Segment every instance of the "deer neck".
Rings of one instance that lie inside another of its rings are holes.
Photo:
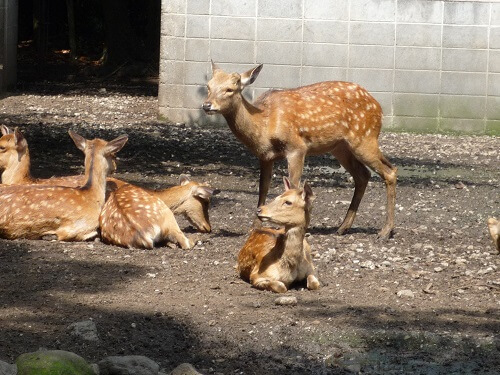
[[[27,148],[23,154],[12,157],[12,161],[7,168],[3,171],[1,176],[3,184],[22,184],[32,182],[33,180],[30,173],[30,156]]]
[[[106,162],[104,157],[97,157],[95,150],[86,157],[85,166],[85,182],[81,189],[81,190],[89,192],[94,198],[96,203],[101,207],[104,205],[105,199],[106,187],[107,167]]]
[[[250,103],[241,95],[241,99],[236,104],[232,111],[223,114],[231,130],[244,144],[253,149],[260,143],[259,138],[261,137],[262,129],[262,117],[261,110]]]
[[[155,191],[148,191],[151,195],[155,196],[160,199],[175,213],[178,208],[189,198],[190,194],[190,186],[186,185],[180,185],[174,186],[166,189]]]
[[[297,226],[285,229],[285,237],[284,246],[283,257],[289,259],[287,260],[292,260],[303,255],[304,249],[303,241],[304,241],[306,230],[306,226]]]

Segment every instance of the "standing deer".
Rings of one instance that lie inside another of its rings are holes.
[[[100,216],[101,237],[109,243],[121,246],[152,249],[155,244],[162,243],[166,240],[177,243],[184,249],[192,248],[192,243],[185,236],[180,229],[174,217],[174,213],[183,215],[201,232],[210,232],[211,228],[208,213],[209,202],[213,192],[209,187],[190,180],[183,174],[180,179],[180,185],[159,191],[143,189],[129,184],[123,185],[112,193],[104,206]]]
[[[354,83],[337,81],[323,82],[288,90],[271,90],[261,95],[253,105],[242,96],[242,90],[254,82],[261,70],[262,64],[242,74],[225,72],[212,64],[212,77],[208,83],[208,97],[201,107],[209,114],[219,113],[223,115],[233,133],[244,144],[257,156],[260,162],[259,207],[263,205],[269,188],[274,162],[283,158],[287,159],[290,182],[297,186],[301,177],[306,155],[330,152],[353,177],[355,185],[354,194],[346,216],[337,232],[342,235],[351,227],[370,177],[369,167],[378,173],[385,181],[387,193],[387,221],[378,235],[383,238],[391,237],[394,226],[397,169],[384,157],[379,148],[378,139],[381,127],[382,112],[379,104],[365,89]]]
[[[500,252],[500,221],[495,218],[492,217],[488,219],[487,223],[490,235],[497,250],[498,251]]]
[[[38,239],[47,236],[55,235],[58,240],[72,241],[87,240],[97,235],[97,229],[99,222],[99,215],[105,200],[106,176],[115,170],[114,156],[124,145],[128,139],[125,134],[109,142],[100,139],[88,140],[73,132],[68,132],[78,148],[85,153],[85,184],[79,188],[70,187],[43,185],[13,185],[0,187],[0,236],[9,239],[21,238]]]
[[[280,230],[269,228],[261,228],[253,229],[249,237],[238,255],[238,270],[241,278],[251,283],[255,288],[282,293],[286,292],[292,283],[307,279],[307,288],[311,290],[319,289],[320,285],[315,274],[310,252],[310,246],[304,237],[310,221],[312,202],[314,198],[311,188],[306,182],[302,189],[292,188],[290,181],[284,176],[285,192],[269,204],[259,207],[256,214],[261,221],[267,221],[285,227]]]

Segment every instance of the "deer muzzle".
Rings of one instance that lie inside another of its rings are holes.
[[[217,110],[213,108],[212,102],[208,101],[207,101],[202,104],[202,108],[208,115],[214,114],[218,112]]]

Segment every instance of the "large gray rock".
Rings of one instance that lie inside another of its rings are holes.
[[[92,368],[82,357],[70,352],[59,350],[42,350],[35,352],[22,354],[16,359],[16,363],[19,375],[96,375]]]
[[[187,363],[182,363],[173,370],[170,374],[171,375],[203,375],[194,368],[191,364]]]
[[[68,327],[70,331],[71,335],[79,337],[87,341],[97,342],[99,339],[95,322],[90,320],[78,322],[72,324]]]
[[[7,363],[2,361],[0,361],[0,375],[16,375],[17,373],[17,366],[12,364]]]
[[[113,356],[107,357],[98,363],[100,375],[158,375],[159,371],[159,364],[144,356],[133,355],[131,356]]]

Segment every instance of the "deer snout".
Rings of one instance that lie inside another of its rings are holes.
[[[202,105],[202,109],[206,112],[210,114],[210,113],[214,111],[212,108],[212,103],[209,101],[205,101]]]
[[[259,220],[264,221],[268,221],[269,219],[263,212],[262,207],[258,207],[260,208],[257,208],[256,214],[259,219]]]

